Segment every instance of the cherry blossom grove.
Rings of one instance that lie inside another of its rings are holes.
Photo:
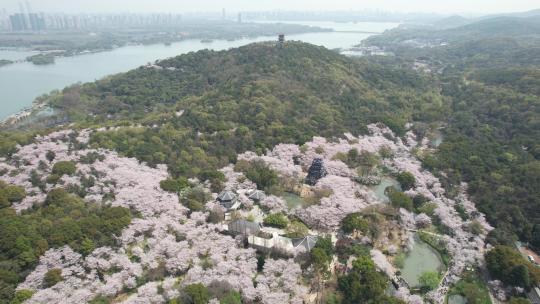
[[[302,303],[309,294],[308,288],[301,283],[302,269],[293,259],[267,259],[262,272],[257,271],[256,251],[224,232],[224,226],[207,222],[208,211],[221,207],[212,200],[206,203],[206,212],[191,212],[179,202],[178,195],[161,190],[159,182],[169,177],[166,166],[161,164],[153,168],[132,158],[123,157],[112,151],[88,148],[87,144],[92,133],[100,131],[84,130],[77,132],[65,130],[37,137],[33,144],[20,147],[10,160],[0,160],[0,169],[11,173],[2,177],[6,182],[24,187],[28,195],[22,202],[13,204],[15,211],[20,212],[44,201],[48,190],[57,186],[46,182],[44,189],[34,186],[30,180],[32,174],[42,176],[50,175],[55,162],[72,161],[76,163],[76,174],[61,177],[57,184],[82,186],[86,178],[95,180],[86,190],[85,202],[125,207],[137,212],[138,216],[116,237],[119,247],[101,247],[84,257],[67,246],[48,250],[40,259],[39,264],[17,288],[36,291],[28,303],[66,302],[84,303],[98,296],[117,297],[127,292],[122,299],[126,303],[162,303],[179,296],[179,288],[194,283],[209,285],[213,282],[227,282],[247,300],[258,300],[264,303]],[[393,156],[382,160],[381,165],[390,173],[410,172],[415,178],[415,186],[404,193],[412,197],[421,194],[436,205],[433,216],[412,213],[404,209],[398,210],[399,226],[412,241],[413,231],[429,226],[436,219],[451,230],[453,235],[439,235],[453,259],[439,287],[426,296],[436,303],[443,303],[448,288],[458,280],[465,267],[483,263],[484,238],[492,228],[466,195],[466,184],[462,185],[458,197],[448,198],[438,178],[422,167],[421,162],[412,154],[415,148],[423,149],[426,142],[418,142],[412,132],[408,132],[405,141],[395,136],[389,128],[379,125],[368,125],[369,134],[356,137],[346,133],[343,138],[330,140],[317,136],[301,147],[291,144],[279,144],[262,156],[249,151],[238,156],[239,160],[262,160],[282,177],[301,182],[306,176],[306,170],[315,158],[323,159],[328,174],[319,180],[310,190],[329,190],[327,195],[309,206],[290,210],[283,198],[269,194],[256,205],[247,197],[257,186],[230,165],[220,169],[225,177],[224,188],[235,192],[244,209],[240,214],[263,210],[268,213],[283,212],[299,218],[307,224],[314,233],[335,233],[346,216],[382,202],[375,196],[372,188],[354,181],[357,173],[336,157],[340,153],[346,154],[351,149],[377,153],[383,148],[392,152]],[[372,249],[371,256],[378,268],[392,278],[397,272],[382,250]],[[42,278],[50,269],[60,269],[64,280],[46,289]],[[409,303],[422,303],[423,299],[402,286],[395,294]],[[454,211],[457,204],[462,205],[471,218],[465,221]],[[473,221],[480,224],[483,232],[475,234],[468,229]],[[399,250],[388,241],[387,254],[394,254]],[[101,156],[92,161],[81,161],[89,154]],[[152,273],[162,274],[159,279],[152,280]],[[210,191],[208,183],[198,183]],[[53,151],[54,159],[48,157]]]
[[[64,185],[81,185],[81,179],[91,175],[95,180],[84,199],[90,203],[100,203],[107,194],[111,205],[131,208],[140,214],[118,237],[121,246],[115,249],[106,247],[96,248],[90,255],[83,257],[67,246],[48,250],[40,259],[39,264],[17,288],[37,291],[27,303],[48,303],[53,302],[84,303],[99,295],[111,297],[117,296],[127,290],[134,290],[124,302],[129,303],[164,303],[178,295],[178,287],[194,283],[209,284],[214,281],[229,282],[233,288],[240,291],[245,299],[259,299],[265,303],[274,303],[275,298],[291,297],[291,303],[300,303],[306,291],[299,283],[300,267],[292,261],[267,262],[256,289],[253,280],[257,275],[255,249],[246,249],[233,238],[220,232],[221,227],[206,223],[207,214],[198,212],[187,215],[187,209],[180,204],[176,195],[163,191],[159,185],[159,181],[168,178],[166,166],[149,167],[133,159],[122,157],[113,151],[86,149],[77,150],[73,146],[73,137],[82,145],[87,142],[90,131],[85,130],[74,137],[70,131],[63,131],[36,138],[35,143],[20,148],[9,163],[6,159],[0,163],[1,168],[17,173],[2,177],[9,183],[23,186],[29,195],[23,202],[17,204],[13,207],[19,211],[41,203],[46,195],[28,181],[33,170],[42,175],[50,174],[51,167],[58,161],[76,161],[77,171],[73,176],[62,176],[60,183]],[[246,191],[255,188],[249,180],[239,181],[240,174],[224,169],[229,181],[228,187]],[[163,268],[169,276],[164,281],[152,281],[139,286],[138,280],[146,274]],[[43,284],[43,277],[50,269],[60,269],[63,280],[48,289]],[[103,156],[90,164],[79,160],[89,153],[97,153]],[[275,285],[271,283],[279,271],[287,274],[283,276],[284,284]],[[46,154],[49,150],[55,153],[54,161],[48,160]],[[54,185],[46,184],[46,190],[52,189]]]
[[[413,149],[428,150],[427,141],[417,141],[413,131],[408,132],[404,141],[394,135],[392,131],[386,127],[374,124],[367,126],[370,134],[357,137],[346,133],[344,139],[334,139],[330,141],[321,137],[315,137],[301,148],[294,145],[280,145],[262,157],[249,151],[238,157],[245,160],[262,159],[272,168],[285,176],[303,177],[294,163],[295,158],[299,160],[302,167],[307,168],[315,158],[323,158],[328,175],[317,182],[313,189],[324,188],[333,190],[329,197],[322,198],[319,204],[296,210],[296,215],[312,227],[325,231],[336,230],[339,226],[340,222],[347,214],[360,211],[366,207],[380,202],[373,196],[373,192],[366,186],[360,185],[350,179],[356,173],[335,157],[339,152],[344,154],[353,149],[375,153],[382,148],[391,150],[394,156],[383,160],[382,164],[392,173],[408,172],[415,176],[415,188],[405,192],[411,197],[420,194],[436,204],[435,215],[454,235],[440,235],[452,257],[452,264],[438,289],[428,294],[428,298],[438,303],[442,303],[449,286],[457,281],[465,267],[483,263],[483,250],[485,246],[485,236],[492,228],[481,213],[477,212],[474,205],[467,197],[464,183],[459,194],[455,199],[448,198],[439,180],[430,172],[422,168],[421,162],[413,155]],[[401,208],[400,213],[403,228],[412,230],[430,225],[433,220],[425,214],[415,215]],[[372,251],[373,256],[381,270],[392,273],[384,255]],[[454,208],[456,204],[462,204],[472,219],[465,221],[457,214]],[[469,231],[468,227],[474,219],[483,227],[482,234],[476,235]],[[419,303],[418,296],[409,296],[409,292],[401,290],[400,295],[412,303]]]

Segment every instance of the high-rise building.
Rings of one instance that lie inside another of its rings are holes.
[[[36,31],[44,30],[45,28],[45,21],[42,15],[37,14],[33,13],[32,9],[28,0],[25,1],[26,6],[27,20],[27,25],[31,30]]]
[[[27,16],[29,16],[30,24],[30,29],[34,31],[38,31],[45,30],[46,28],[45,19],[43,15],[34,13],[31,13]]]
[[[7,31],[11,30],[11,26],[8,13],[7,13],[6,9],[2,9],[0,12],[0,30]]]
[[[28,4],[26,10],[22,4],[20,4],[21,12],[4,16],[6,26],[2,26],[2,13],[0,10],[0,30],[4,29],[16,31],[42,31],[48,29],[62,30],[66,29],[89,29],[112,28],[167,26],[173,26],[182,24],[182,15],[178,14],[102,14],[80,14],[76,15],[60,14],[50,14],[36,13],[32,12]]]
[[[238,23],[242,23],[242,14],[240,11],[238,14]]]
[[[226,10],[224,7],[222,10],[222,20],[225,20],[226,18]]]
[[[28,27],[26,21],[26,17],[25,15],[20,13],[17,13],[10,16],[11,29],[14,31],[24,31],[28,29]]]

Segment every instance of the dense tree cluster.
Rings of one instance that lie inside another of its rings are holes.
[[[540,277],[540,269],[535,265],[528,261],[516,250],[511,247],[501,245],[497,246],[486,254],[486,258],[487,266],[491,274],[496,278],[512,286],[516,286],[528,289],[538,284]]]
[[[540,35],[540,25],[537,18],[508,17],[504,18],[490,18],[452,29],[427,29],[423,30],[399,28],[367,39],[369,44],[377,45],[395,53],[397,57],[382,62],[393,64],[406,64],[414,67],[415,61],[427,64],[431,75],[440,80],[441,97],[448,101],[451,109],[441,121],[445,122],[444,139],[435,156],[425,156],[424,161],[426,167],[445,171],[445,186],[452,193],[462,180],[470,183],[469,192],[479,208],[497,228],[490,234],[490,243],[511,245],[517,237],[540,249],[540,242],[535,238],[534,226],[540,224],[540,164],[540,147],[536,139],[540,137],[539,119],[540,115],[540,95],[538,83],[538,69],[540,65],[539,40],[530,38]],[[407,44],[407,40],[422,44],[430,44],[434,47],[422,48]]]
[[[8,185],[0,179],[0,208],[4,208],[8,207],[13,203],[22,201],[26,196],[26,192],[24,188],[19,186],[13,185]]]
[[[277,173],[268,166],[264,161],[260,160],[256,160],[251,162],[239,161],[236,166],[235,169],[243,172],[246,177],[257,185],[258,189],[264,190],[267,192],[276,192],[276,188],[278,188],[279,183],[279,179]]]
[[[352,263],[353,267],[350,273],[339,278],[338,283],[338,288],[344,294],[343,303],[345,304],[352,303],[374,303],[403,304],[403,301],[387,296],[385,292],[389,282],[387,277],[376,269],[375,265],[369,256],[361,256]]]
[[[178,193],[182,190],[188,187],[189,187],[189,183],[187,179],[183,178],[171,179],[170,178],[165,180],[160,181],[160,187],[164,190],[169,192]]]
[[[23,279],[36,265],[40,256],[50,248],[57,248],[68,244],[74,249],[84,254],[88,254],[97,247],[114,245],[114,235],[118,235],[131,221],[131,216],[129,210],[121,207],[98,206],[85,203],[78,197],[58,188],[49,192],[43,206],[25,212],[21,215],[17,215],[13,209],[9,208],[0,209],[0,260],[1,264],[0,271],[1,299],[11,299],[14,295],[15,285]],[[55,271],[47,275],[44,284],[51,286],[60,280],[59,274]]]

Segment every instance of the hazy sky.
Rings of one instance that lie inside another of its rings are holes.
[[[356,10],[372,9],[389,11],[454,13],[458,12],[487,13],[522,11],[540,8],[540,0],[29,0],[34,11],[57,12],[169,12],[218,11],[224,8],[230,11],[249,10]],[[18,11],[18,3],[25,0],[0,0],[0,9],[4,8],[11,12]]]

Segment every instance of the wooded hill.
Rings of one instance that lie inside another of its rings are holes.
[[[418,51],[419,56],[443,68],[442,73],[420,73],[407,67],[415,51],[389,59],[374,58],[354,59],[345,57],[324,48],[298,42],[288,42],[282,47],[270,42],[254,44],[222,52],[200,51],[157,62],[154,67],[143,67],[92,83],[74,86],[51,98],[51,104],[70,120],[82,126],[124,125],[141,124],[152,128],[126,128],[97,134],[91,140],[92,145],[113,149],[151,164],[166,163],[173,176],[211,177],[217,168],[235,161],[238,153],[249,149],[260,153],[278,143],[302,143],[314,136],[340,136],[344,132],[363,133],[367,123],[384,122],[398,134],[404,135],[406,122],[416,122],[416,133],[423,136],[435,125],[445,124],[444,141],[436,155],[423,157],[426,167],[444,174],[447,189],[452,193],[462,180],[470,183],[470,192],[480,208],[499,229],[492,233],[491,242],[510,243],[516,234],[523,240],[533,241],[534,224],[540,224],[540,186],[539,106],[540,99],[527,69],[510,74],[514,85],[482,74],[477,59],[502,58],[499,68],[511,71],[521,67],[519,60],[514,64],[508,54],[501,51],[498,43],[478,49],[466,49],[473,59],[456,61],[451,58],[460,58],[454,46]],[[519,50],[534,58],[536,48],[528,47]],[[453,56],[437,56],[438,52],[451,52]],[[14,144],[15,140],[6,140],[4,145]],[[471,40],[460,42],[482,44]],[[508,39],[504,34],[495,39]]]
[[[540,136],[540,100],[538,74],[540,63],[540,24],[537,17],[521,17],[498,17],[486,19],[460,27],[447,30],[398,29],[368,39],[367,44],[377,45],[387,50],[391,50],[397,55],[390,62],[412,66],[414,62],[422,62],[435,72],[433,76],[443,83],[441,93],[452,100],[452,109],[447,124],[445,140],[435,158],[426,160],[425,164],[430,167],[437,167],[448,172],[449,184],[457,184],[458,180],[469,181],[470,192],[480,209],[487,214],[490,220],[498,229],[492,232],[490,241],[511,244],[516,233],[522,240],[531,241],[533,246],[540,248],[540,216],[538,212],[540,205],[540,146],[537,141]],[[404,42],[409,40],[445,42],[438,46],[418,48]]]

